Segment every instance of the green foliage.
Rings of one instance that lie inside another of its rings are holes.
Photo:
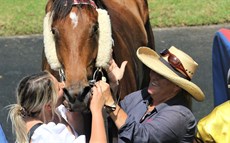
[[[230,23],[230,0],[148,0],[149,5],[150,17],[153,28],[156,27],[188,26],[209,25],[215,24]],[[33,34],[42,34],[43,19],[45,12],[45,7],[47,0],[0,0],[0,36],[24,35]]]

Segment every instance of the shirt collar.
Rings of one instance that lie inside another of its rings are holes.
[[[176,95],[176,96],[163,103],[160,104],[155,107],[157,111],[158,111],[165,107],[165,106],[180,105],[186,106],[184,101],[183,98],[180,97],[185,95]]]

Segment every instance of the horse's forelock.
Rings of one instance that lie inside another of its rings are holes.
[[[55,12],[54,13],[53,18],[53,20],[62,19],[66,17],[70,12],[72,8],[73,4],[73,0],[55,0],[53,3],[52,8],[51,6],[51,11]],[[90,0],[83,0],[82,2],[83,4],[88,3],[89,3],[90,6]],[[77,6],[80,11],[81,0],[79,0],[79,5],[77,5]],[[91,8],[93,7],[88,7]]]
[[[56,19],[62,19],[66,17],[69,13],[71,11],[72,7],[73,0],[55,0],[51,9],[51,11],[55,12],[54,13],[53,17],[54,21]]]

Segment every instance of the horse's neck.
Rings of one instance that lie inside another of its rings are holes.
[[[146,2],[143,2],[143,0],[108,0],[110,1],[106,0],[102,0],[104,3],[106,7],[113,8],[119,7],[123,9],[128,10],[135,15],[136,19],[137,18],[144,23],[145,23],[148,17],[147,1],[145,0],[144,1]]]

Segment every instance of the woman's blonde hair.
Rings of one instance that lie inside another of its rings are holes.
[[[28,117],[38,117],[40,113],[44,115],[44,109],[45,105],[49,104],[51,106],[53,118],[56,113],[55,106],[56,108],[57,99],[57,95],[51,74],[46,71],[45,71],[43,72],[42,72],[25,77],[20,81],[16,91],[17,99],[17,103],[15,104],[9,105],[10,110],[9,112],[9,116],[11,120],[12,124],[13,133],[17,134],[16,135],[16,142],[21,143],[29,143],[28,139],[26,127],[25,120]],[[43,116],[43,122],[47,122],[45,116]]]

